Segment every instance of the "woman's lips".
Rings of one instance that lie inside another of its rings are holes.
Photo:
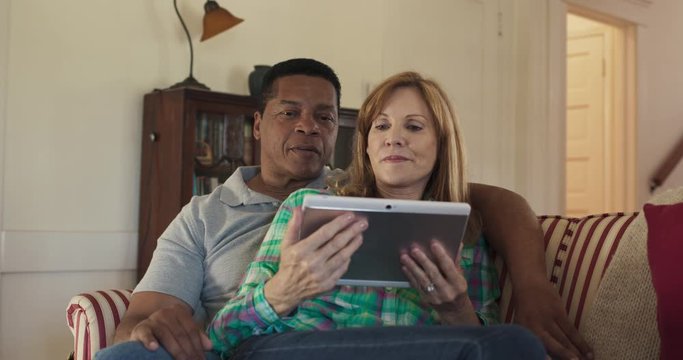
[[[397,155],[390,155],[383,158],[382,161],[389,162],[397,162],[408,161],[409,159],[403,156]]]

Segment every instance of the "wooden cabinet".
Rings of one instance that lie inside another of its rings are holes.
[[[148,266],[158,238],[192,196],[206,194],[227,179],[237,166],[259,164],[260,145],[252,137],[253,115],[257,108],[257,101],[253,97],[186,88],[182,89],[156,90],[144,96],[144,103],[139,217],[138,280],[143,276]],[[357,111],[352,109],[340,109],[339,134],[331,165],[335,167],[346,167],[350,160],[351,146]]]

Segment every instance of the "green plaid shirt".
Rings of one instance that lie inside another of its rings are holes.
[[[280,244],[292,214],[292,209],[301,205],[305,196],[309,194],[317,194],[324,191],[311,189],[302,189],[291,194],[283,203],[276,215],[254,260],[250,265],[236,296],[219,311],[208,328],[208,333],[216,351],[228,356],[237,345],[251,336],[291,331],[336,329],[350,327],[439,324],[438,314],[433,309],[426,309],[421,306],[419,293],[413,289],[339,286],[316,298],[303,301],[288,317],[279,317],[264,297],[264,283],[278,271],[280,256]],[[497,279],[497,272],[491,259],[486,241],[482,236],[476,244],[465,244],[461,256],[461,266],[468,281],[468,294],[482,325],[498,323],[499,319],[497,300],[500,294]]]

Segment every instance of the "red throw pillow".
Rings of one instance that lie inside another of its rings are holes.
[[[657,205],[647,204],[643,207],[648,227],[648,259],[652,275],[653,284],[657,298],[657,319],[661,342],[661,359],[683,359],[683,306],[683,259],[683,202],[672,205]]]

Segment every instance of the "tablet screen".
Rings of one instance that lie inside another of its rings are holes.
[[[325,195],[308,195],[303,202],[303,221],[299,238],[305,238],[334,218],[349,210],[368,218],[368,227],[363,236],[363,244],[353,255],[347,271],[337,284],[342,285],[396,287],[411,287],[401,269],[400,254],[414,245],[421,247],[429,257],[433,259],[429,245],[432,239],[439,239],[449,254],[454,257],[463,238],[471,206],[464,203],[349,197]]]

